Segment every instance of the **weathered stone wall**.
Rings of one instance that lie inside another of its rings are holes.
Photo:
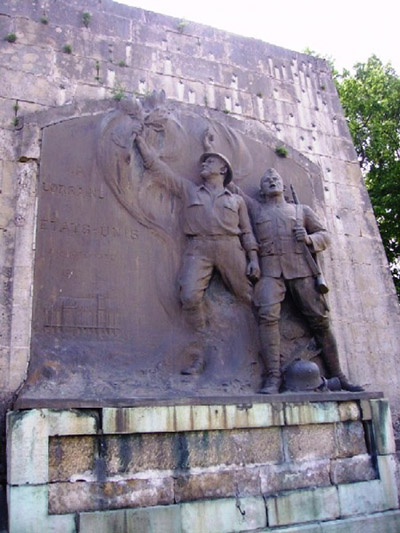
[[[243,38],[193,23],[182,24],[176,19],[117,4],[109,0],[41,0],[0,1],[0,270],[2,290],[0,294],[0,387],[2,398],[6,407],[26,376],[30,350],[30,328],[35,231],[36,187],[40,158],[35,129],[21,128],[24,117],[36,111],[93,100],[147,93],[155,89],[164,89],[168,98],[203,108],[214,114],[218,109],[225,120],[242,121],[244,132],[263,129],[281,139],[289,147],[299,151],[320,167],[323,175],[327,225],[333,236],[333,246],[324,255],[324,269],[331,288],[330,299],[332,321],[337,334],[342,362],[351,378],[373,390],[381,389],[389,397],[396,420],[399,412],[399,308],[370,203],[364,187],[355,154],[328,67],[324,61],[247,38]],[[86,28],[82,16],[85,10],[92,15]],[[17,36],[13,44],[2,38],[11,33]]]
[[[370,522],[388,531],[398,527],[400,519],[396,486],[393,433],[387,399],[292,403],[286,395],[283,402],[266,402],[243,405],[223,404],[162,406],[89,410],[67,410],[35,409],[10,413],[8,433],[10,533],[51,531],[119,531],[123,532],[178,531],[196,533],[227,533],[233,531],[282,531],[286,525],[296,530],[315,531],[315,521],[321,521],[323,530],[336,532],[335,521],[340,518],[340,529],[352,532],[369,531]],[[356,517],[361,517],[355,527],[351,524]]]

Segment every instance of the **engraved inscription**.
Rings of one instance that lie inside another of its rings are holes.
[[[61,250],[51,248],[48,252],[50,256],[55,256],[64,260],[66,259],[75,260],[85,260],[89,261],[93,260],[93,259],[97,261],[102,260],[108,261],[115,262],[117,258],[117,254],[113,253],[104,252],[90,253],[86,250],[71,250],[59,249]]]
[[[69,332],[85,334],[89,333],[111,335],[115,335],[120,331],[119,320],[119,314],[116,308],[112,307],[108,298],[97,294],[95,297],[78,298],[70,297],[58,297],[55,303],[45,308],[45,314],[44,327],[47,332]]]
[[[77,234],[89,237],[101,237],[105,238],[110,237],[120,237],[128,239],[135,240],[138,236],[137,232],[132,228],[126,227],[120,227],[105,225],[100,225],[98,226],[91,224],[57,220],[54,216],[47,218],[41,218],[39,222],[39,230],[57,232],[67,234]]]
[[[74,197],[82,197],[98,199],[105,199],[105,192],[104,187],[102,184],[97,187],[84,187],[80,186],[68,185],[57,183],[52,183],[42,182],[42,190],[47,193],[50,193],[56,195]]]

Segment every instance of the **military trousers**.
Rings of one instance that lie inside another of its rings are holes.
[[[255,287],[254,302],[258,312],[262,354],[267,370],[276,373],[278,372],[280,356],[279,325],[281,310],[281,304],[285,297],[287,291],[289,291],[297,308],[305,319],[309,326],[321,350],[321,354],[331,377],[344,377],[340,364],[336,341],[330,326],[326,304],[324,298],[317,289],[314,277],[309,277],[286,280],[282,278],[262,277]]]
[[[247,262],[246,255],[238,236],[218,236],[202,237],[189,237],[183,260],[179,278],[180,292],[180,298],[183,309],[192,315],[192,323],[197,328],[204,326],[204,319],[201,315],[201,308],[205,291],[209,285],[214,269],[218,270],[226,287],[240,300],[250,305],[252,300],[252,286],[246,275]]]

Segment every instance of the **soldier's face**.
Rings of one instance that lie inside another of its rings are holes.
[[[216,156],[210,156],[202,163],[201,176],[202,178],[206,179],[212,176],[217,175],[224,175],[223,170],[226,166],[220,158]]]
[[[260,185],[261,193],[266,196],[273,196],[278,195],[283,193],[284,188],[282,179],[278,173],[274,172],[272,173],[268,173],[264,175],[261,179]]]

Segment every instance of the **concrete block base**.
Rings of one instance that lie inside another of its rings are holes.
[[[268,402],[263,398],[258,402],[204,405],[152,406],[88,409],[34,409],[10,412],[8,416],[8,496],[10,533],[77,532],[136,532],[227,533],[247,531],[323,532],[400,531],[400,522],[395,463],[387,400],[374,398],[324,402],[311,400],[298,402],[283,396],[280,402]]]

